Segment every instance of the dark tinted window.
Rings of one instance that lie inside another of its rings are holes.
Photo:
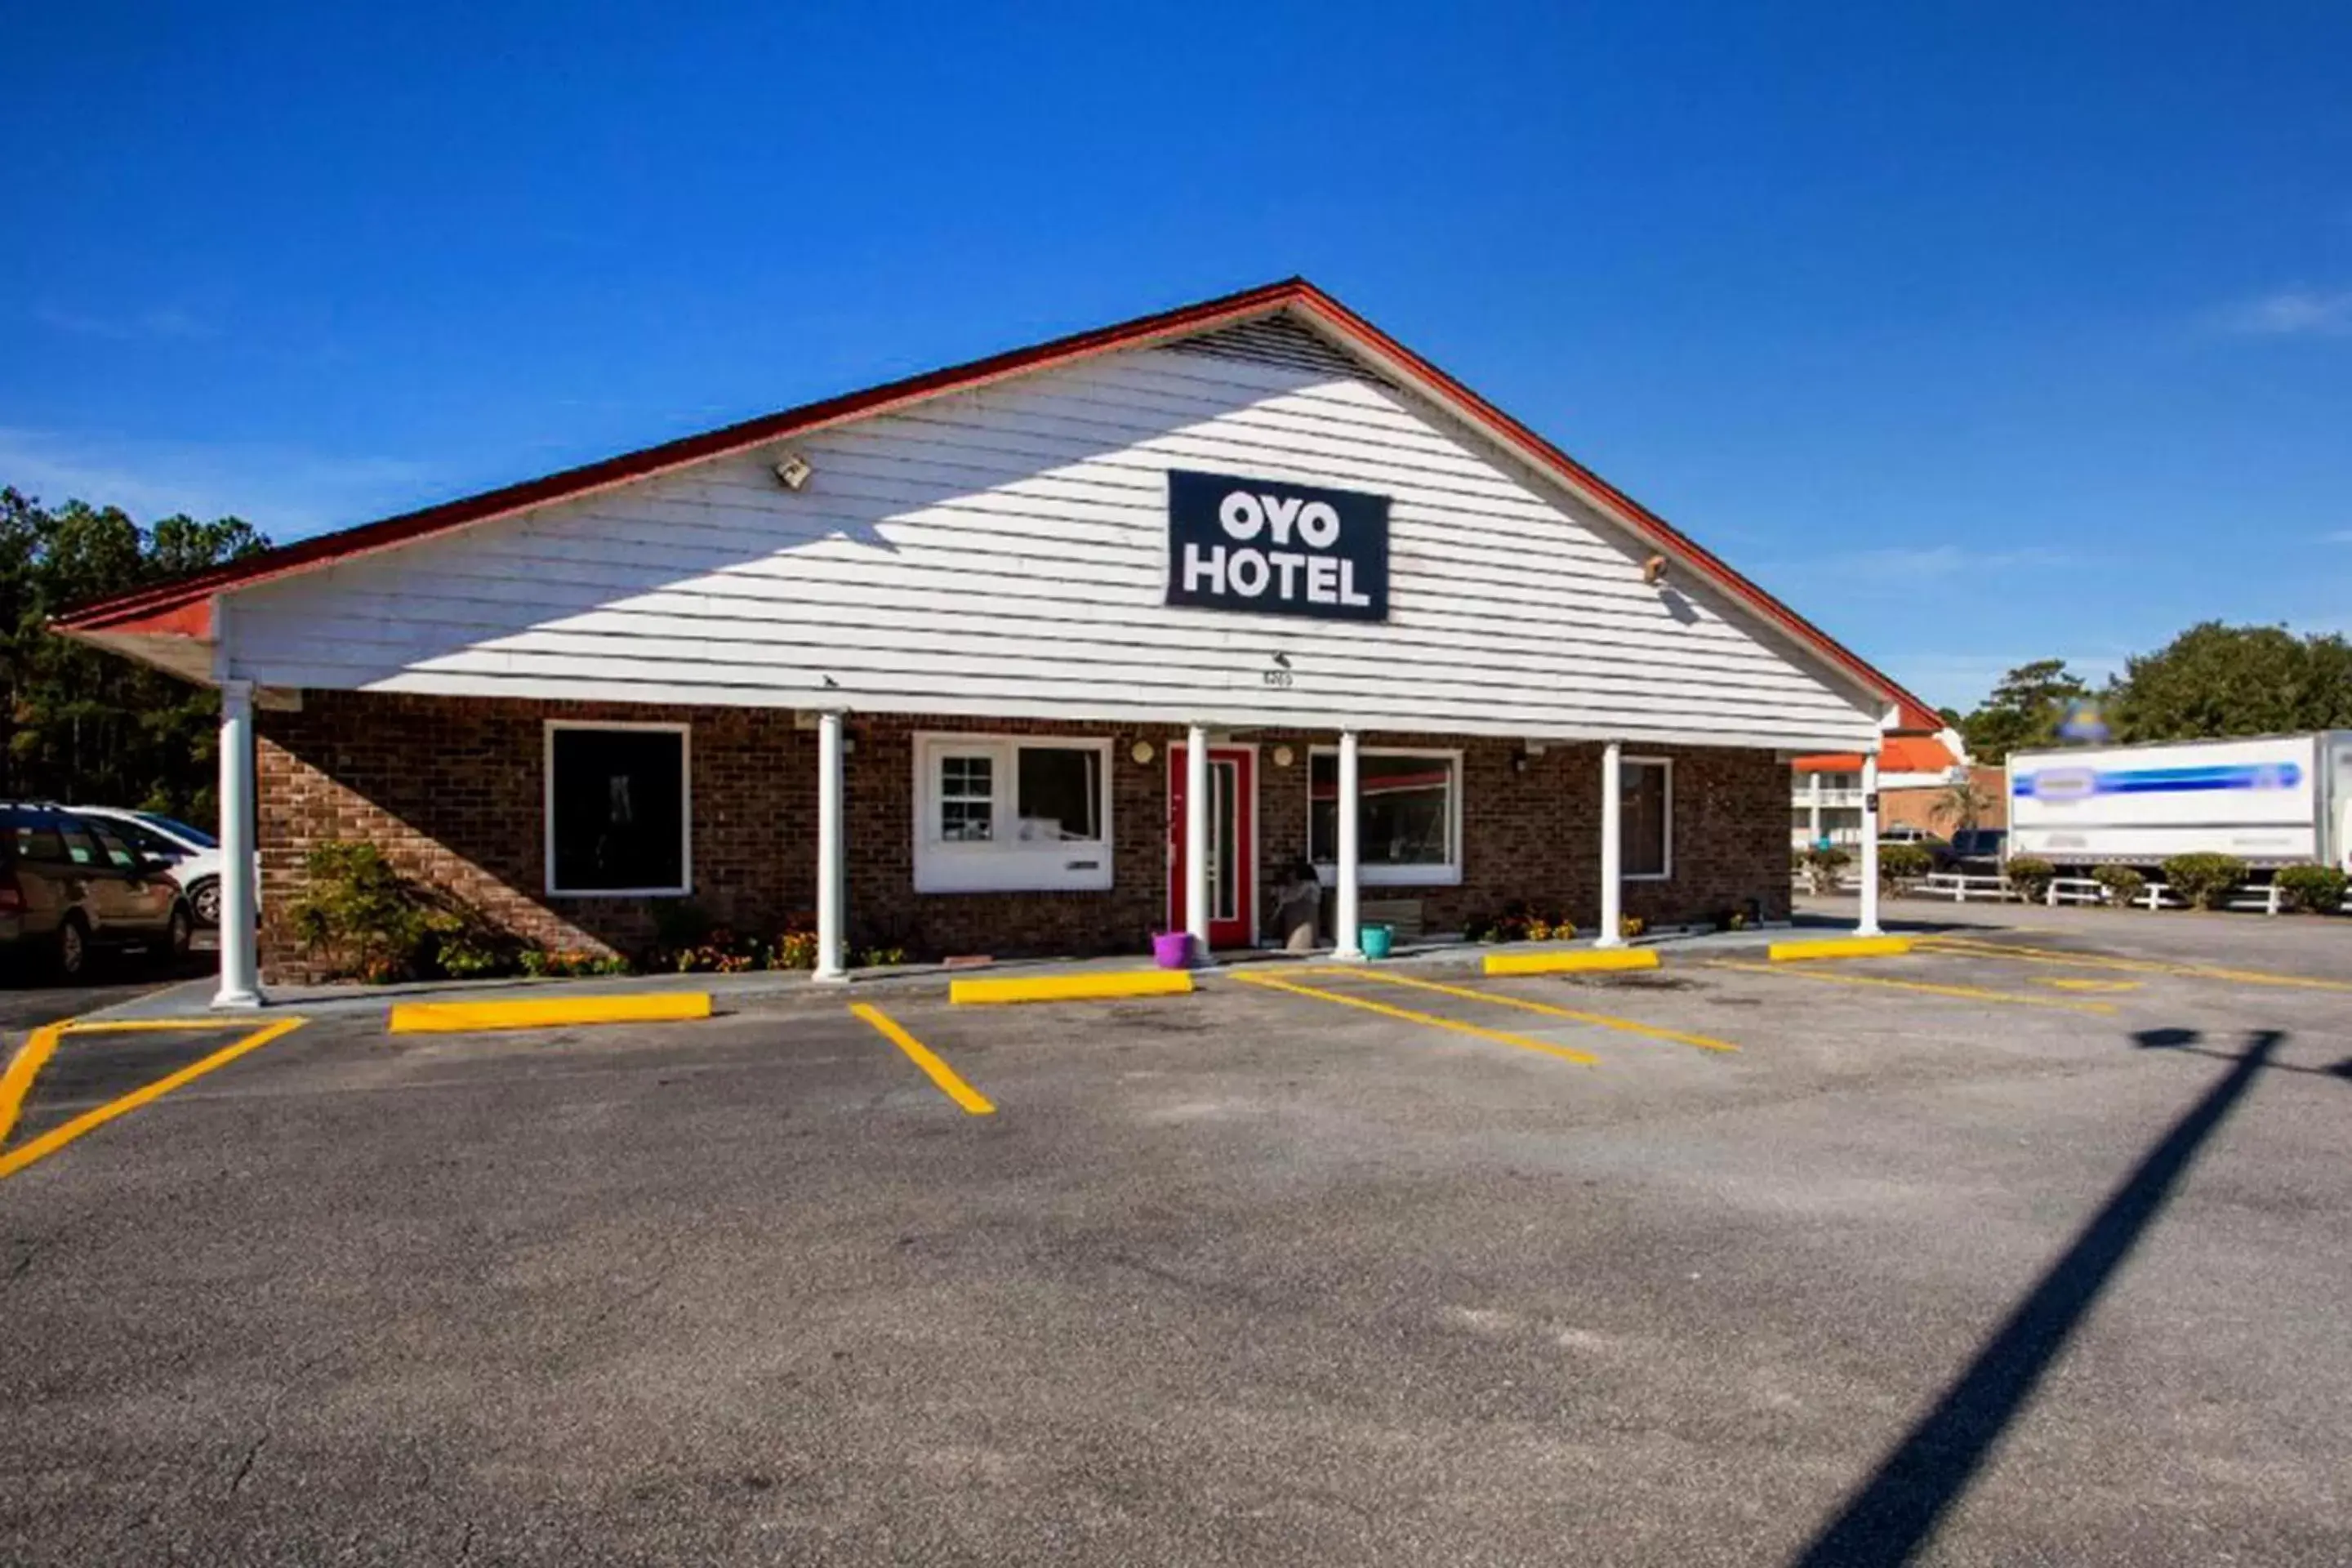
[[[1629,877],[1664,877],[1670,867],[1670,778],[1668,766],[1664,763],[1627,761],[1621,763],[1621,846],[1622,875]]]
[[[1016,808],[1023,841],[1099,840],[1102,752],[1090,748],[1066,748],[1024,745],[1018,752]]]
[[[173,861],[185,858],[188,851],[133,818],[90,816],[84,818],[97,830],[113,835],[131,849],[143,857]]]
[[[104,864],[100,850],[85,826],[73,819],[60,817],[58,821],[58,829],[63,838],[66,859],[76,867],[95,867]]]
[[[53,815],[46,812],[18,811],[11,814],[10,830],[16,855],[26,860],[53,864],[67,862],[66,847]]]
[[[1359,755],[1359,851],[1360,866],[1444,868],[1452,862],[1454,763],[1448,756],[1381,752],[1367,749]],[[1335,752],[1316,752],[1309,757],[1309,855],[1318,865],[1337,862],[1339,758]]]
[[[565,729],[551,731],[552,886],[561,892],[682,890],[686,885],[685,838],[684,733],[675,731]]]
[[[124,870],[137,870],[140,866],[140,858],[121,837],[110,830],[110,825],[93,820],[89,823],[89,830],[100,847],[107,863]]]
[[[212,834],[173,818],[157,814],[143,812],[142,816],[185,841],[205,848],[215,848],[219,847],[217,838]]]

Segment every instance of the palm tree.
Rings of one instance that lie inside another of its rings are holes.
[[[1931,816],[1937,821],[1947,825],[1955,833],[1975,828],[1994,802],[1977,787],[1973,778],[1964,777],[1949,784],[1931,808]]]

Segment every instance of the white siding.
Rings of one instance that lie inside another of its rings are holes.
[[[1864,745],[1875,731],[1869,702],[1694,587],[1663,594],[1641,582],[1639,548],[1563,495],[1547,494],[1397,390],[1318,367],[1165,350],[1132,351],[791,440],[816,470],[804,490],[784,491],[766,470],[782,447],[727,458],[240,593],[227,609],[235,671],[269,685],[1147,721],[1333,726],[1831,748]],[[1391,616],[1386,624],[1335,624],[1163,606],[1166,471],[1171,466],[1379,492],[1392,497]],[[1289,656],[1292,687],[1265,685],[1275,652]]]

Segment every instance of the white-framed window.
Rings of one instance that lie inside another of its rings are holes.
[[[548,721],[544,730],[546,890],[550,896],[677,896],[691,891],[691,798],[688,727],[686,723]]]
[[[1462,752],[1455,751],[1362,747],[1359,752],[1359,881],[1365,885],[1454,885],[1462,881]],[[1325,883],[1334,881],[1338,840],[1339,755],[1336,748],[1315,747],[1309,753],[1308,855]]]
[[[914,881],[918,892],[1097,890],[1112,887],[1111,740],[919,732],[915,737]]]
[[[1624,880],[1664,880],[1671,878],[1673,860],[1673,773],[1671,758],[1623,757],[1620,767],[1622,874]]]

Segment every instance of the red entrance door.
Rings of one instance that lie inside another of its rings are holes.
[[[1255,753],[1247,748],[1209,748],[1209,834],[1210,942],[1216,948],[1248,946],[1255,942]],[[1186,893],[1190,847],[1187,842],[1187,748],[1176,745],[1170,747],[1170,844],[1169,930],[1189,930]]]

